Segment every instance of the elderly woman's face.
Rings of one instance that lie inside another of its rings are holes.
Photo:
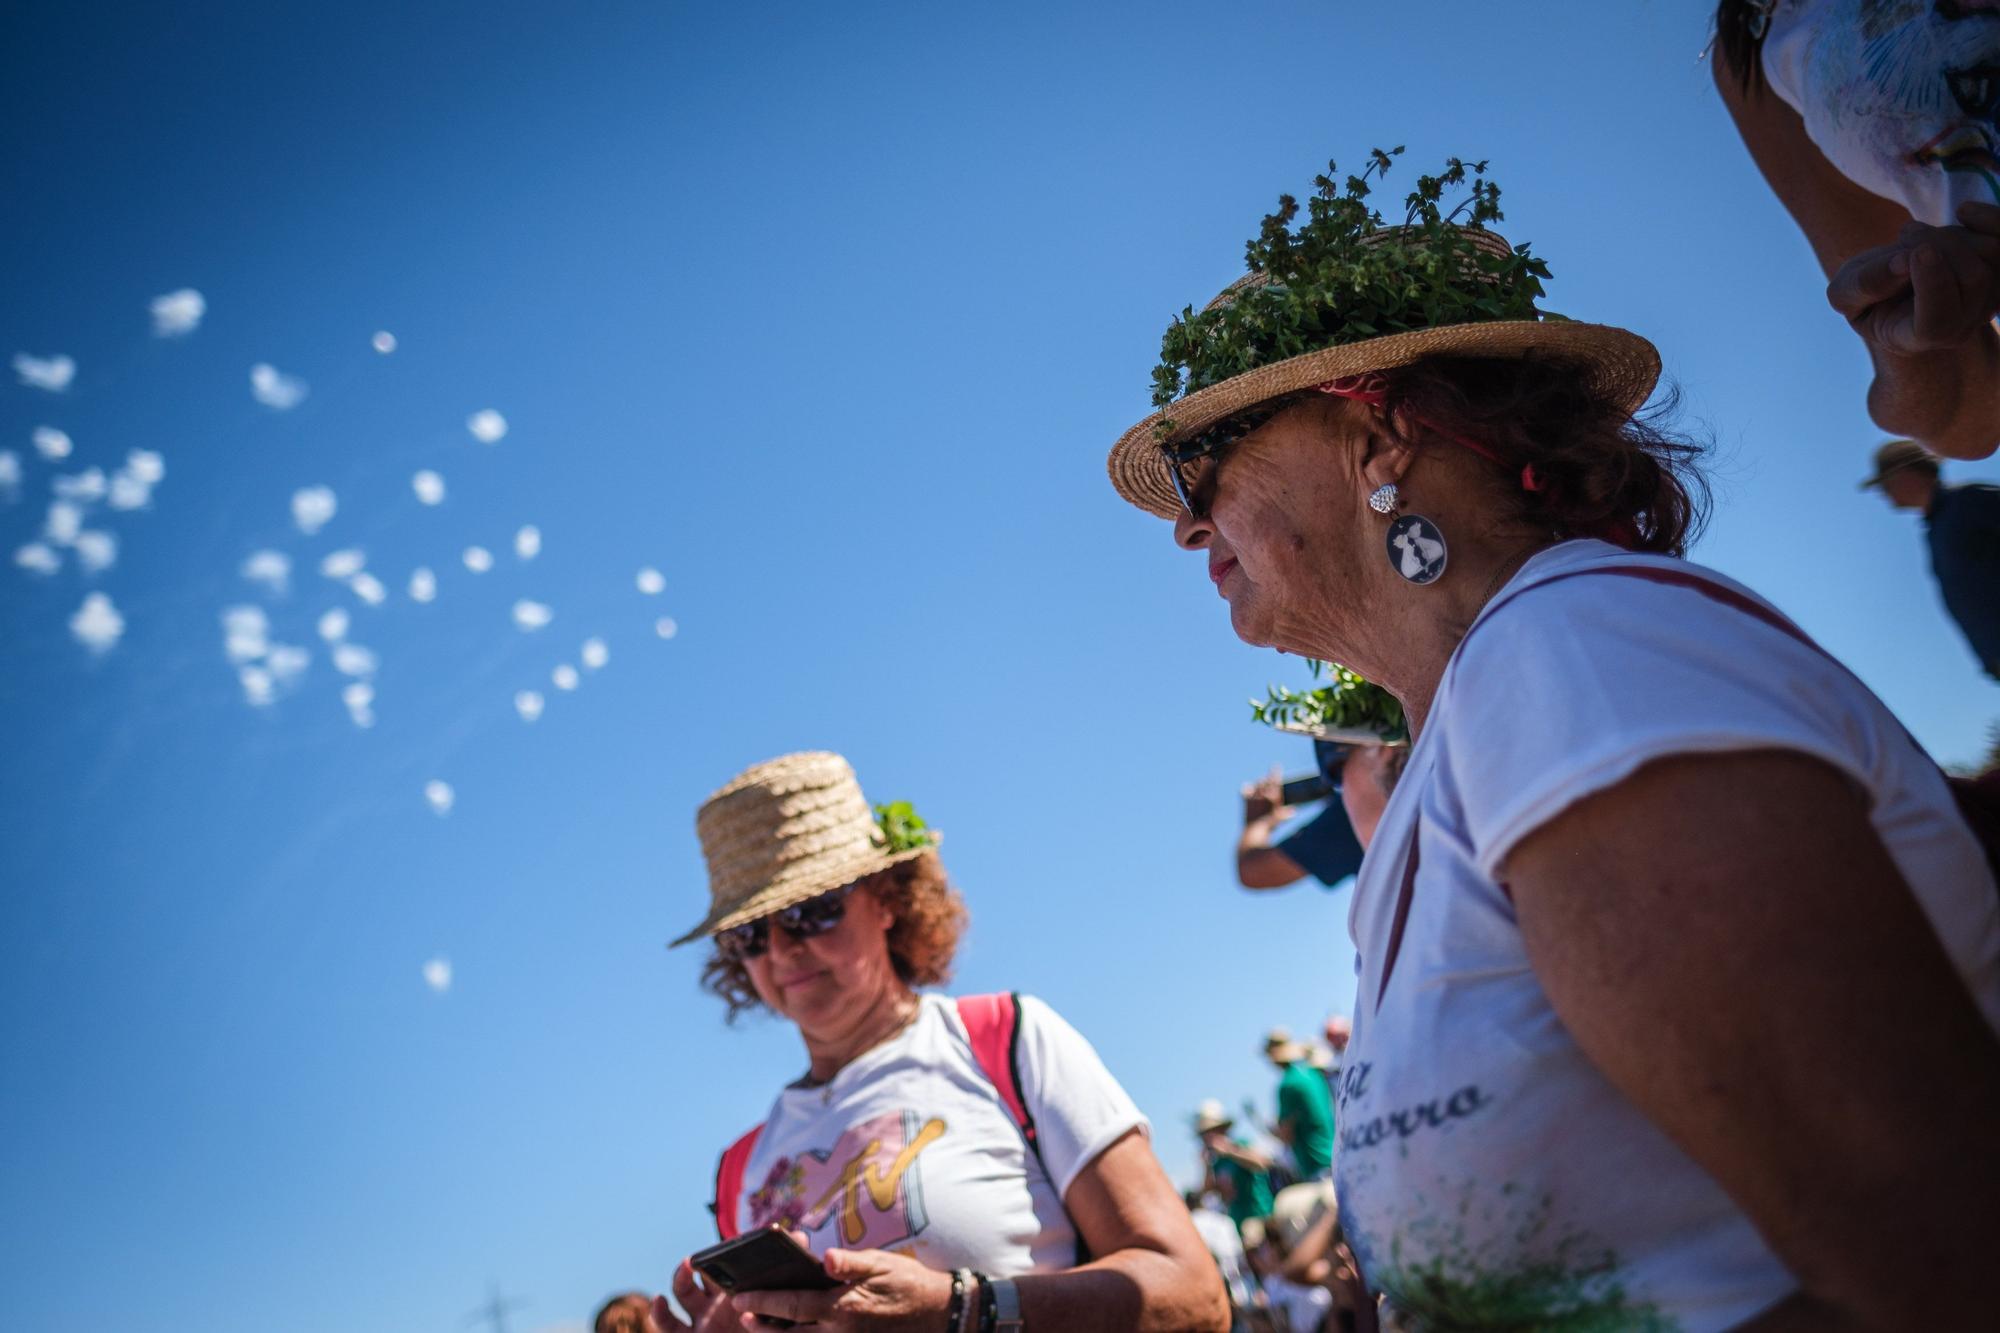
[[[840,922],[822,934],[801,939],[778,927],[769,930],[767,950],[743,964],[760,999],[772,1010],[810,1031],[878,998],[883,988],[897,984],[886,935],[895,920],[892,912],[865,885],[848,895]]]
[[[1246,642],[1296,651],[1314,648],[1292,637],[1300,626],[1322,624],[1326,617],[1319,590],[1347,564],[1353,527],[1365,512],[1356,494],[1365,494],[1357,460],[1367,426],[1341,402],[1308,402],[1279,414],[1207,464],[1197,481],[1194,497],[1206,514],[1198,519],[1184,513],[1176,520],[1175,539],[1183,548],[1207,552],[1209,574],[1229,606],[1234,631]]]

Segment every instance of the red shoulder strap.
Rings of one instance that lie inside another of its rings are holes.
[[[717,1172],[715,1202],[713,1206],[719,1238],[723,1240],[733,1239],[740,1233],[737,1220],[745,1173],[749,1161],[764,1127],[760,1124],[735,1141],[721,1156]]]
[[[1018,995],[1011,993],[959,997],[955,1002],[969,1038],[975,1061],[993,1086],[1029,1144],[1040,1155],[1034,1123],[1020,1091],[1016,1053],[1020,1008]]]

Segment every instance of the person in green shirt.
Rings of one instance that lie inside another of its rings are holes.
[[[1268,1034],[1265,1044],[1266,1057],[1282,1071],[1277,1093],[1278,1120],[1274,1128],[1275,1136],[1290,1148],[1300,1181],[1330,1179],[1334,1144],[1334,1115],[1330,1088],[1324,1075],[1308,1063],[1309,1048],[1293,1039],[1287,1030],[1279,1027]]]
[[[1202,1142],[1205,1174],[1202,1191],[1216,1193],[1222,1200],[1231,1219],[1240,1230],[1246,1220],[1267,1216],[1273,1209],[1274,1195],[1268,1174],[1271,1163],[1264,1155],[1229,1133],[1234,1123],[1217,1100],[1204,1101],[1196,1114],[1194,1129]]]

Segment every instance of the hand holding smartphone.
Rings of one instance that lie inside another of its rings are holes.
[[[831,1290],[843,1285],[828,1275],[820,1261],[778,1226],[769,1226],[719,1243],[689,1257],[692,1267],[717,1286],[729,1293],[780,1290]],[[789,1321],[765,1319],[775,1327],[790,1327]]]

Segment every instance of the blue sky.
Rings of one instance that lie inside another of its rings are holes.
[[[79,1304],[130,1311],[157,1331],[459,1329],[492,1280],[528,1300],[515,1329],[570,1329],[611,1289],[663,1284],[675,1258],[704,1241],[712,1159],[801,1064],[794,1036],[769,1022],[724,1028],[690,951],[662,951],[704,906],[694,806],[741,766],[792,748],[843,750],[876,800],[908,798],[948,833],[947,862],[974,908],[957,986],[1038,992],[1089,1034],[1155,1121],[1170,1170],[1193,1169],[1184,1117],[1202,1096],[1270,1096],[1256,1038],[1272,1022],[1307,1029],[1352,994],[1344,894],[1242,895],[1229,876],[1240,782],[1306,749],[1250,726],[1243,700],[1299,666],[1235,642],[1201,567],[1103,481],[1108,442],[1141,414],[1164,320],[1229,281],[1261,214],[1326,162],[1405,142],[1404,180],[1450,153],[1491,158],[1513,237],[1552,262],[1551,308],[1632,327],[1658,341],[1692,422],[1716,436],[1718,512],[1698,556],[1762,589],[1860,672],[1943,759],[1972,757],[2000,705],[1936,603],[1916,524],[1854,488],[1877,437],[1861,411],[1866,359],[1825,303],[1809,253],[1744,156],[1696,58],[1707,28],[1702,4],[1372,7],[1315,3],[932,6],[356,3],[334,7],[14,5],[0,21],[0,155],[13,205],[0,214],[0,352],[75,358],[65,393],[0,384],[0,445],[24,457],[19,498],[0,501],[0,548],[36,540],[54,477],[155,450],[166,466],[148,509],[90,514],[120,545],[106,571],[0,569],[0,708],[4,709],[0,1115],[0,1327],[67,1328]],[[312,664],[270,707],[251,707],[224,652],[221,614],[251,604]],[[317,619],[338,604],[379,661],[370,729],[352,723]],[[152,337],[147,302],[187,286],[207,299],[198,331]],[[97,656],[67,626],[92,590],[109,595],[126,629]],[[372,608],[316,568],[354,547],[389,590]],[[303,378],[310,395],[282,413],[250,397],[254,363]],[[292,557],[290,594],[271,597],[236,572],[260,548]],[[292,495],[330,486],[340,510],[311,538],[291,522]],[[594,635],[610,657],[571,694],[549,680]],[[418,504],[409,478],[429,468],[447,481],[442,505]],[[39,425],[75,442],[59,467],[29,443]],[[487,446],[464,423],[490,407],[511,429]],[[509,619],[524,597],[555,612],[534,634]],[[434,604],[404,594],[416,566],[437,571]],[[424,802],[433,778],[456,791],[448,818]],[[510,544],[525,523],[545,541],[528,562]],[[511,702],[528,689],[547,697],[532,726]],[[484,576],[459,562],[474,543],[496,553]],[[442,994],[421,973],[434,957],[453,965]]]

